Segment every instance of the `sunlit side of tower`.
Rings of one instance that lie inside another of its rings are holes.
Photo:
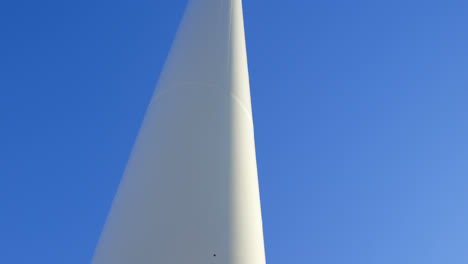
[[[190,0],[136,141],[96,250],[92,264],[265,264],[261,213],[255,153],[254,137],[241,0]]]

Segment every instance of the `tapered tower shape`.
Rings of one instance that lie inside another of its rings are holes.
[[[93,258],[92,264],[265,264],[260,203],[254,142],[254,137],[241,0],[190,0],[154,94],[150,104]]]

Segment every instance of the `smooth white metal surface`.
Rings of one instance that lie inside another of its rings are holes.
[[[149,107],[97,247],[92,264],[265,264],[260,202],[255,153],[253,127],[241,0],[190,0]]]

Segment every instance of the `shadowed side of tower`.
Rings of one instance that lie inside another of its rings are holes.
[[[92,264],[265,264],[261,215],[254,142],[253,127],[241,0],[190,0],[145,117],[96,250]]]

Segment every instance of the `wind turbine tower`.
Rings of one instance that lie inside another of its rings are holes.
[[[241,0],[189,0],[186,10],[148,109],[92,260],[92,264],[265,264],[262,224],[254,140],[254,135]]]

